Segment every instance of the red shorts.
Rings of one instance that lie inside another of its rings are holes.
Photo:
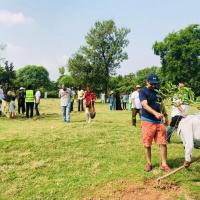
[[[162,124],[155,124],[151,122],[145,121],[141,121],[142,131],[142,137],[143,145],[146,147],[150,147],[152,144],[153,138],[155,142],[157,144],[166,144],[166,129],[164,125]]]

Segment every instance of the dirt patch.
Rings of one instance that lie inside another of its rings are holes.
[[[98,190],[94,196],[90,198],[83,198],[83,200],[108,200],[106,199],[113,200],[170,200],[175,199],[178,197],[183,196],[185,195],[185,191],[175,184],[174,183],[166,182],[157,182],[147,181],[143,183],[145,184],[134,184],[129,182],[123,181],[117,181],[119,182],[110,183]]]

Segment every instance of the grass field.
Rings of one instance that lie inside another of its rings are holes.
[[[71,116],[71,123],[67,124],[62,121],[59,100],[53,99],[41,100],[40,110],[42,114],[40,118],[29,119],[19,118],[14,120],[10,120],[5,118],[0,118],[0,199],[67,199],[71,200],[76,199],[118,199],[119,191],[126,190],[127,185],[134,185],[145,186],[145,183],[158,177],[163,174],[159,168],[159,150],[157,146],[153,144],[153,160],[154,168],[152,172],[148,173],[144,172],[145,159],[143,153],[143,148],[141,142],[141,131],[138,124],[137,129],[133,129],[131,125],[131,112],[127,111],[108,111],[108,105],[96,104],[97,116],[91,124],[86,124],[84,113],[77,113],[77,107]],[[200,162],[194,164],[187,170],[183,170],[167,179],[167,183],[174,185],[182,191],[178,195],[178,199],[200,199]],[[170,166],[174,168],[179,166],[183,163],[184,151],[182,145],[174,133],[172,140],[172,144],[168,145],[168,158]],[[169,199],[176,198],[176,190],[159,189],[164,193],[171,192]],[[199,156],[200,151],[196,149],[193,152],[193,157]],[[192,112],[197,111],[193,108]]]

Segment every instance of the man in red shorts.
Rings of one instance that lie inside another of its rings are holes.
[[[146,87],[142,88],[142,89],[139,96],[142,106],[141,122],[142,130],[142,139],[145,151],[145,155],[147,160],[147,163],[145,169],[148,172],[152,170],[151,155],[151,149],[152,141],[154,140],[156,144],[160,145],[161,165],[161,170],[162,170],[166,172],[172,171],[171,170],[167,163],[167,156],[166,135],[166,129],[164,125],[163,124],[163,120],[165,119],[166,126],[168,123],[167,114],[164,108],[164,104],[161,109],[162,102],[161,99],[157,97],[157,93],[155,89],[157,89],[159,84],[159,80],[157,76],[152,74],[147,79],[146,83]]]

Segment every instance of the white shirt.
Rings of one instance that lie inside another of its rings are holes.
[[[70,88],[68,88],[65,90],[61,89],[59,92],[60,101],[60,105],[63,106],[67,106],[67,103],[68,105],[71,101],[72,92]]]
[[[195,115],[189,115],[185,118],[182,119],[179,124],[177,131],[177,133],[181,139],[185,148],[185,160],[189,162],[191,162],[191,159],[192,151],[194,147],[194,143],[197,139],[198,142],[200,139],[200,113],[199,113]]]
[[[135,101],[136,110],[137,109],[141,109],[142,107],[139,97],[139,92],[138,91],[134,91],[131,95],[131,99]],[[133,109],[133,106],[132,107]]]
[[[39,103],[41,95],[41,92],[38,90],[35,95],[35,103]]]
[[[83,99],[84,91],[82,90],[78,90],[78,100],[82,100]]]

